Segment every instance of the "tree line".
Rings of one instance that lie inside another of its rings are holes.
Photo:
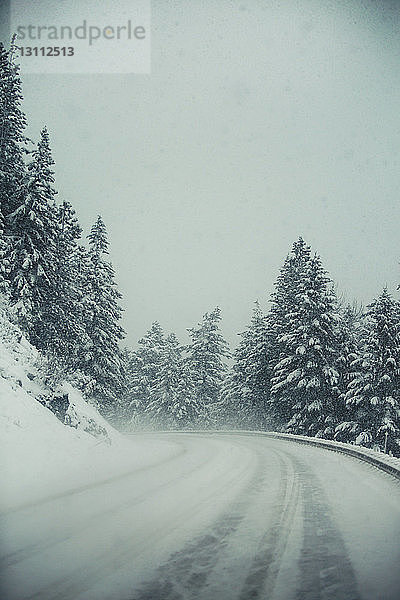
[[[220,331],[221,312],[218,307],[205,314],[197,326],[188,329],[190,343],[182,345],[174,333],[166,334],[156,321],[134,349],[120,348],[125,335],[121,325],[122,308],[113,268],[108,259],[108,241],[105,225],[100,215],[92,226],[85,245],[82,240],[82,229],[71,203],[57,199],[49,134],[45,126],[36,145],[25,136],[26,118],[21,108],[22,96],[21,81],[12,43],[10,50],[0,45],[0,288],[12,317],[32,344],[113,422],[128,427],[194,428],[223,427],[278,430],[350,442],[400,454],[400,303],[385,290],[365,309],[339,301],[332,281],[322,265],[321,259],[301,237],[294,244],[283,264],[267,309],[256,303],[249,323],[232,355]]]
[[[51,149],[48,130],[44,126],[36,145],[25,136],[26,118],[21,108],[22,96],[19,68],[14,59],[15,48],[13,43],[9,51],[0,44],[0,256],[1,260],[0,287],[12,310],[12,314],[24,334],[37,349],[55,363],[83,390],[87,397],[95,399],[106,415],[115,416],[124,387],[123,361],[119,345],[124,336],[120,323],[121,309],[118,303],[120,296],[116,286],[112,265],[107,261],[108,245],[105,226],[100,215],[91,229],[86,247],[81,241],[82,229],[71,204],[65,200],[57,202]]]
[[[264,314],[257,303],[250,322],[235,352],[235,363],[232,371],[225,381],[221,394],[221,411],[223,418],[234,425],[243,424],[250,428],[260,427],[354,443],[389,451],[396,455],[400,453],[400,304],[386,289],[365,309],[339,301],[332,281],[323,267],[320,258],[300,237],[294,244],[280,271],[270,303],[270,309]]]

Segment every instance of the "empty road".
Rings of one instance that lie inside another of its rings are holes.
[[[156,464],[48,498],[34,504],[20,506],[1,515],[1,600],[192,600],[243,600],[256,598],[274,600],[399,600],[400,593],[400,484],[392,477],[356,459],[322,449],[256,435],[199,433],[137,434],[135,440],[166,440],[175,448]]]

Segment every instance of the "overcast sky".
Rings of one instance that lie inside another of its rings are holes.
[[[109,231],[111,254],[123,300],[127,344],[134,344],[155,319],[186,342],[185,329],[197,323],[203,313],[219,305],[223,312],[223,331],[232,344],[249,319],[253,302],[257,297],[265,304],[282,263],[294,240],[301,234],[322,257],[323,263],[346,297],[368,303],[386,284],[393,293],[400,278],[399,260],[400,44],[400,2],[342,0],[152,0],[152,71],[150,75],[23,75],[24,109],[28,118],[30,135],[36,140],[44,123],[50,129],[60,199],[71,200],[87,233],[98,213],[102,215]]]

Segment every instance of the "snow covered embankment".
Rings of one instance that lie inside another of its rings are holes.
[[[84,426],[90,421],[107,432],[98,439],[81,429],[66,426],[49,410],[36,399],[49,395],[49,391],[43,383],[37,368],[38,353],[21,335],[19,331],[2,316],[0,327],[0,480],[1,484],[0,511],[5,511],[36,502],[47,497],[106,480],[158,462],[177,452],[177,447],[169,441],[153,443],[142,440],[138,444],[132,437],[128,440],[113,428],[86,402],[78,391],[68,384],[60,385],[60,392],[68,395],[70,408]]]

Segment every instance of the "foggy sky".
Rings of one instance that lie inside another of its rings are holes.
[[[28,134],[36,140],[44,123],[50,131],[60,198],[73,203],[86,233],[98,214],[102,215],[109,231],[111,255],[125,307],[124,324],[131,346],[157,319],[167,331],[173,330],[186,342],[185,329],[196,324],[203,313],[219,305],[223,313],[223,330],[231,344],[249,320],[253,301],[258,298],[265,306],[279,269],[293,241],[301,234],[322,257],[324,265],[347,298],[369,303],[386,284],[393,293],[400,280],[399,249],[400,2],[258,0],[153,0],[152,5],[152,73],[148,75],[23,75],[24,107],[29,123]]]

